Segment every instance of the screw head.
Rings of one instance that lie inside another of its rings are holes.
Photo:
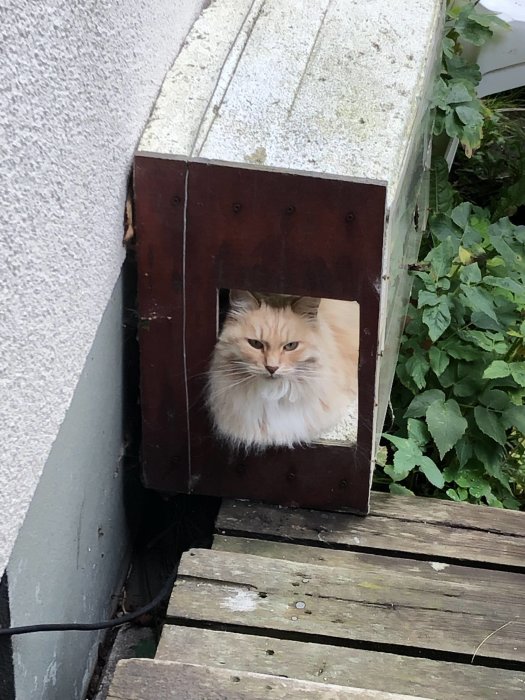
[[[242,208],[242,206],[239,202],[235,202],[232,206],[232,211],[236,214],[240,212]]]
[[[288,205],[285,210],[285,214],[289,215],[293,215],[291,214],[295,213],[296,209],[294,205]]]
[[[182,202],[182,198],[178,195],[175,195],[171,198],[171,202],[173,206],[178,206]]]
[[[345,216],[345,222],[348,223],[352,223],[355,219],[355,214],[352,212],[348,212]]]

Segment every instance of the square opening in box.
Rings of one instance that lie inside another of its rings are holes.
[[[217,340],[210,363],[207,402],[216,435],[233,447],[259,451],[272,447],[293,447],[306,444],[355,445],[357,436],[358,406],[359,308],[358,302],[304,296],[220,289],[218,293],[217,316]]]

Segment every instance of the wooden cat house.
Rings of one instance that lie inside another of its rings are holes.
[[[407,266],[416,260],[427,203],[427,178],[431,125],[429,102],[441,45],[443,4],[438,0],[415,0],[411,3],[347,0],[216,0],[200,15],[167,77],[141,141],[134,163],[140,327],[143,476],[146,486],[168,493],[191,493],[258,499],[280,504],[317,507],[344,507],[366,513],[374,460],[388,404],[410,284]],[[277,448],[249,454],[228,450],[214,437],[204,401],[206,372],[230,288],[354,301],[359,357],[357,374],[358,394],[353,438],[333,436],[297,449]]]

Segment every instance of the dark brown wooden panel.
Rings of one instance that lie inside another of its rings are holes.
[[[259,499],[289,505],[348,507],[361,513],[367,510],[370,478],[380,284],[385,202],[384,186],[193,162],[187,163],[142,156],[136,160],[136,187],[141,313],[142,396],[145,409],[143,453],[146,484],[163,490]],[[219,288],[239,288],[355,300],[360,304],[359,410],[357,446],[313,446],[296,449],[270,449],[261,454],[234,454],[214,438],[205,406],[205,374],[217,335],[217,293]],[[173,328],[162,328],[161,319]]]
[[[186,491],[188,479],[188,442],[183,331],[183,285],[182,266],[183,256],[186,164],[178,161],[137,156],[134,164],[135,223],[137,234],[137,249],[141,400],[143,436],[142,454],[144,482],[147,486],[168,491]]]

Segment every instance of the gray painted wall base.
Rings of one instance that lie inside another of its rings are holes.
[[[68,411],[52,449],[8,565],[10,615],[12,626],[51,622],[96,621],[109,617],[115,606],[115,594],[121,584],[128,558],[129,542],[123,500],[124,473],[121,466],[123,421],[123,375],[122,278],[119,278],[103,317]],[[97,657],[97,645],[103,634],[95,632],[56,632],[34,634],[12,638],[16,700],[79,700],[84,697]]]

